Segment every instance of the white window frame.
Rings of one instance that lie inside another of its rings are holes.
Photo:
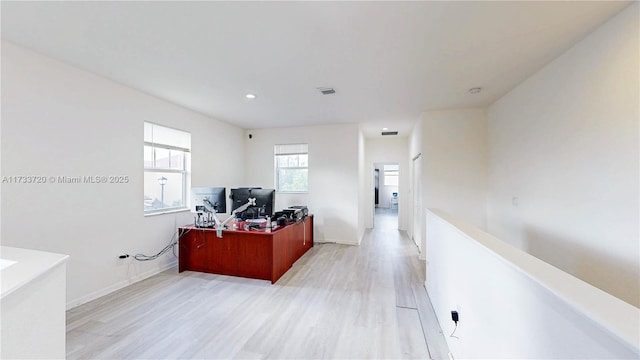
[[[275,188],[277,193],[288,193],[303,194],[309,192],[309,181],[308,177],[309,165],[309,158],[308,143],[298,143],[296,144],[276,144],[274,147],[274,156]],[[307,171],[307,178],[306,189],[298,191],[288,190],[280,190],[279,171],[281,169],[303,170],[306,169]],[[307,167],[299,166],[295,167],[289,166],[279,166],[278,156],[289,156],[292,155],[307,155]],[[307,151],[278,151],[279,147],[288,147],[296,147],[298,146],[303,147]]]
[[[384,165],[383,168],[383,180],[384,186],[399,186],[399,166],[397,165]],[[390,183],[390,181],[393,177],[393,183]]]
[[[153,163],[154,167],[148,167],[144,164],[144,173],[182,173],[182,198],[184,202],[182,206],[166,207],[155,209],[144,209],[144,215],[153,215],[166,213],[170,212],[185,211],[189,210],[189,203],[187,196],[190,190],[190,173],[188,156],[190,156],[191,149],[182,147],[165,144],[156,143],[152,141],[144,141],[143,150],[144,152],[144,147],[148,146],[152,148]],[[155,166],[156,162],[156,149],[176,150],[184,152],[182,169],[177,169],[158,167]],[[191,135],[189,132],[145,121],[144,123],[152,125],[154,127],[160,127],[176,131],[179,131]]]

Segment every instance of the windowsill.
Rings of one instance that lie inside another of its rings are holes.
[[[144,214],[145,217],[147,217],[159,215],[170,214],[184,212],[188,212],[191,210],[188,208],[180,208],[178,209],[170,209],[162,211],[147,213]]]

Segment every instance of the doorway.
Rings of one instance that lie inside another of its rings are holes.
[[[375,202],[374,209],[374,226],[379,225],[389,226],[398,229],[398,211],[400,203],[399,184],[400,171],[398,163],[374,163],[374,196]],[[377,221],[383,219],[385,221]]]

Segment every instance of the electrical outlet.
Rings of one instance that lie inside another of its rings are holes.
[[[456,324],[459,320],[459,315],[457,311],[453,310],[452,309],[451,314],[452,322],[453,320]]]

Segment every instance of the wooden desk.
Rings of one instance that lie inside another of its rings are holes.
[[[204,228],[197,228],[192,225],[179,227],[179,272],[187,270],[268,280],[275,283],[293,264],[298,259],[313,246],[313,216],[309,215],[304,220],[291,224],[273,229],[245,230],[240,225],[238,229],[233,229],[233,223],[229,223],[229,229],[223,230],[223,238],[218,238],[214,229]]]

